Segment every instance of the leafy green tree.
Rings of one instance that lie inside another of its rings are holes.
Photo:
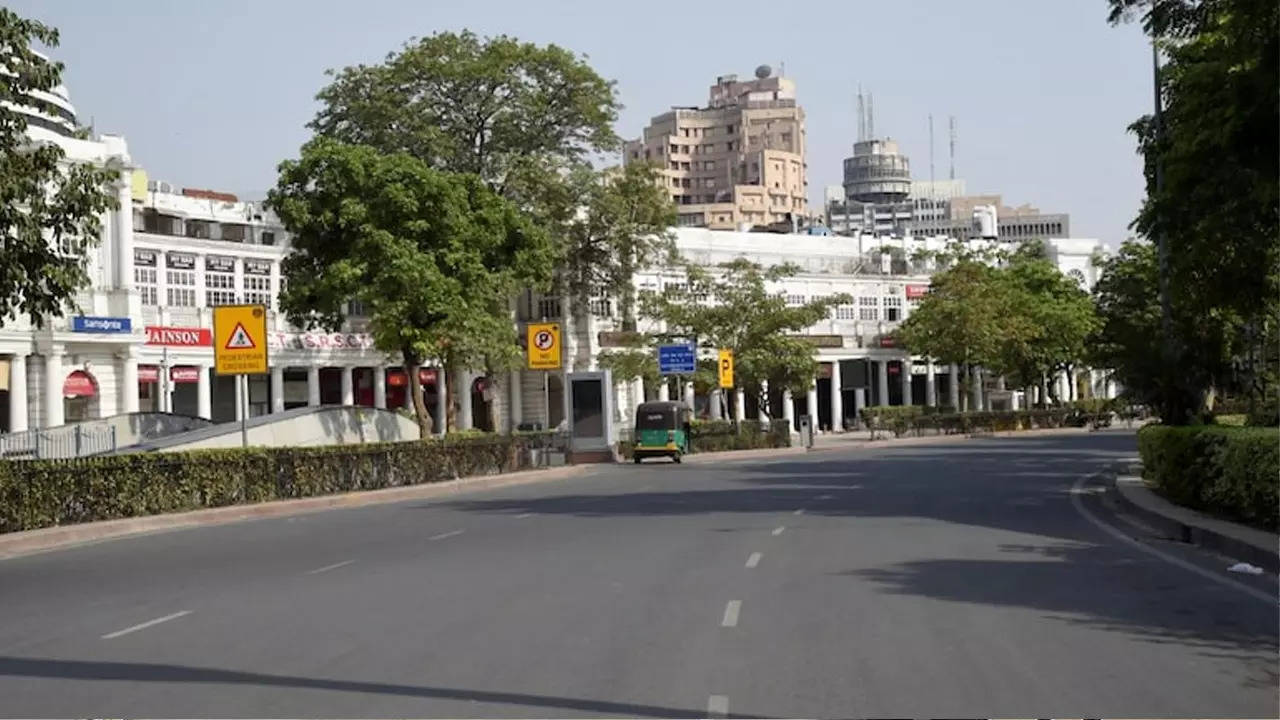
[[[1097,330],[1099,322],[1092,297],[1068,276],[1062,274],[1053,262],[1047,259],[1042,243],[1033,240],[1011,254],[1009,264],[998,271],[998,278],[1009,285],[1013,312],[1020,316],[1020,322],[1014,325],[1027,329],[1024,333],[1009,333],[1001,349],[1001,366],[1018,386],[1025,387],[1039,383],[1052,391],[1056,384],[1048,383],[1047,378],[1061,371],[1074,369],[1086,360],[1088,338]]]
[[[1267,360],[1266,328],[1280,312],[1280,170],[1276,162],[1280,147],[1280,8],[1273,0],[1110,0],[1110,21],[1116,23],[1138,16],[1165,56],[1157,81],[1164,112],[1141,117],[1132,125],[1145,161],[1147,197],[1133,226],[1141,235],[1164,247],[1161,275],[1170,317],[1162,331],[1169,344],[1167,356],[1158,368],[1160,396],[1154,399],[1166,423],[1181,423],[1196,416],[1210,383],[1221,376],[1223,355]],[[1200,332],[1208,318],[1224,325],[1223,332]],[[1249,371],[1255,377],[1276,374],[1271,366]]]
[[[764,396],[765,383],[772,391],[785,390],[803,394],[815,379],[817,370],[813,346],[797,335],[828,316],[833,306],[852,301],[844,294],[814,299],[802,305],[790,306],[784,296],[768,287],[796,274],[798,269],[791,265],[764,268],[743,258],[722,265],[714,272],[692,265],[683,266],[687,281],[684,286],[663,294],[649,293],[641,298],[642,315],[665,323],[665,337],[694,340],[702,348],[727,348],[734,352],[735,380],[740,387],[760,400],[761,407],[769,407],[768,398]]]
[[[548,237],[507,201],[486,188],[477,176],[441,172],[404,153],[384,154],[372,148],[351,146],[320,138],[304,147],[300,159],[282,162],[277,186],[269,193],[269,201],[294,239],[282,269],[288,284],[279,301],[292,322],[308,327],[339,328],[348,301],[360,301],[371,318],[371,331],[377,348],[400,356],[407,371],[417,419],[424,437],[432,429],[418,383],[417,367],[429,357],[474,361],[479,357],[498,364],[518,355],[514,333],[495,311],[522,284],[535,283],[549,275],[552,255]]]
[[[48,316],[61,316],[76,292],[90,282],[87,274],[88,250],[99,242],[102,213],[118,206],[110,185],[119,177],[119,170],[66,161],[63,149],[52,143],[37,143],[28,138],[26,117],[14,108],[24,105],[56,116],[58,108],[36,94],[49,91],[61,83],[62,64],[48,61],[30,48],[33,40],[55,48],[59,40],[58,31],[35,20],[24,19],[7,8],[0,8],[0,60],[6,71],[0,74],[0,184],[5,200],[0,206],[0,321],[26,314],[39,327]]]
[[[1029,342],[1035,330],[1028,318],[1017,311],[1018,295],[997,268],[968,258],[958,261],[948,269],[933,276],[929,293],[899,327],[894,335],[911,352],[945,363],[953,363],[961,367],[965,377],[971,377],[975,367],[980,366],[999,372],[1007,371],[1008,347],[1013,344]]]

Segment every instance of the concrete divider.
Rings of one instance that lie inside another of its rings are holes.
[[[318,406],[300,408],[252,418],[246,422],[248,446],[288,447],[408,441],[419,439],[419,428],[414,420],[393,411],[364,407],[340,406]],[[242,443],[240,422],[223,423],[122,448],[121,452],[184,451],[199,449],[240,447]]]

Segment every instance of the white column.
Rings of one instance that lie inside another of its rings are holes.
[[[114,212],[115,258],[116,271],[115,286],[120,289],[128,290],[133,288],[133,251],[134,247],[132,189],[132,170],[124,169],[120,175],[117,188],[117,208]]]
[[[472,376],[468,370],[458,370],[455,374],[456,390],[458,397],[458,405],[457,428],[461,430],[469,430],[473,428],[473,409],[471,387]]]
[[[436,368],[437,397],[436,404],[436,416],[438,419],[436,430],[437,434],[441,436],[445,435],[448,430],[448,421],[447,417],[448,407],[448,395],[449,381],[446,375],[445,368],[441,366]]]
[[[211,389],[210,366],[203,364],[196,364],[198,373],[197,382],[197,416],[206,419],[211,419],[211,408],[212,404]],[[275,376],[273,371],[273,399],[275,394],[274,382]]]
[[[644,402],[645,394],[644,381],[642,377],[635,377],[630,384],[630,389],[632,400],[631,413],[634,417],[634,410],[640,404]]]
[[[14,354],[10,360],[9,394],[8,396],[10,432],[20,432],[28,429],[29,410],[27,404],[27,374],[26,370],[27,356],[22,354]]]
[[[355,404],[354,397],[353,367],[348,365],[341,366],[341,403],[345,406],[351,406]]]
[[[910,357],[906,357],[901,361],[902,385],[902,406],[909,406],[913,404],[912,391],[912,375],[913,363]]]
[[[1108,373],[1104,381],[1104,397],[1107,399],[1113,399],[1117,396],[1116,389],[1116,385],[1113,376]]]
[[[930,407],[937,407],[937,393],[935,371],[935,367],[931,359],[926,360],[926,405]]]
[[[280,366],[272,366],[270,369],[270,379],[271,413],[279,413],[284,411],[284,367]],[[202,376],[206,391],[208,386],[207,373],[202,371]],[[202,397],[206,393],[201,393]]]
[[[405,377],[405,381],[403,397],[403,408],[407,410],[412,414],[416,413],[413,403],[412,390],[409,384],[409,376],[406,370]]]
[[[509,431],[514,432],[524,422],[523,413],[522,378],[520,370],[512,370],[509,374],[509,400],[510,410],[508,414],[509,420]]]
[[[878,373],[877,382],[877,395],[875,403],[876,406],[885,406],[889,405],[888,375],[888,360],[876,360]]]
[[[685,382],[683,388],[683,395],[685,404],[691,409],[695,407],[695,390],[692,382]]]
[[[126,350],[121,362],[122,366],[120,391],[121,403],[120,410],[125,413],[138,412],[139,406],[138,361],[134,350],[130,347]]]
[[[44,427],[57,427],[64,424],[63,384],[65,379],[63,364],[63,347],[51,347],[45,354],[45,418]]]
[[[948,403],[954,411],[958,412],[960,408],[959,405],[959,372],[957,364],[951,363],[949,367],[949,382]]]
[[[320,405],[321,394],[320,389],[320,368],[316,365],[309,365],[307,369],[308,399],[308,406],[316,406]]]
[[[735,420],[740,422],[745,420],[745,391],[740,388],[735,390],[734,399],[733,415]]]
[[[831,364],[831,399],[830,404],[832,429],[835,433],[844,431],[843,416],[843,391],[841,369],[839,360],[834,360]]]
[[[795,418],[795,411],[793,395],[790,389],[784,389],[782,396],[783,410],[783,417],[787,422],[789,431],[796,431]]]
[[[768,410],[769,396],[768,381],[762,381],[761,395],[758,404],[758,420],[761,422],[768,422],[769,418]]]
[[[811,427],[816,433],[818,422],[818,396],[816,380],[811,383],[806,396],[806,414],[811,417]]]
[[[667,377],[662,377],[658,389],[658,399],[661,401],[670,401],[670,386]]]

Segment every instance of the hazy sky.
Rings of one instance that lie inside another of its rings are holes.
[[[649,118],[675,105],[705,104],[708,87],[720,73],[747,76],[761,63],[786,66],[807,116],[810,201],[821,202],[824,185],[840,184],[841,163],[856,136],[855,94],[858,83],[874,95],[876,134],[894,137],[911,159],[914,178],[929,179],[928,114],[935,115],[935,175],[948,175],[947,116],[957,117],[956,176],[965,179],[970,193],[999,192],[1007,205],[1030,203],[1047,212],[1070,212],[1074,236],[1121,242],[1142,195],[1141,164],[1125,126],[1150,106],[1149,51],[1138,26],[1109,27],[1106,0],[830,0],[826,2],[698,2],[669,5],[585,0],[359,0],[235,0],[164,2],[80,0],[9,0],[11,9],[60,28],[63,43],[53,54],[67,65],[65,80],[83,123],[126,136],[133,156],[153,177],[184,186],[257,193],[273,185],[276,164],[304,143],[325,69],[379,60],[410,37],[463,28],[561,45],[583,54],[604,77],[616,80],[623,105],[617,131],[624,137],[637,137]]]

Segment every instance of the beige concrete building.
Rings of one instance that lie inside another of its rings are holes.
[[[624,162],[651,162],[662,168],[662,179],[679,211],[679,225],[726,229],[783,222],[790,216],[798,219],[807,215],[804,110],[796,102],[794,81],[775,74],[769,66],[760,66],[751,80],[741,82],[736,75],[720,76],[710,89],[707,108],[679,107],[653,118],[641,138],[624,144]]]

